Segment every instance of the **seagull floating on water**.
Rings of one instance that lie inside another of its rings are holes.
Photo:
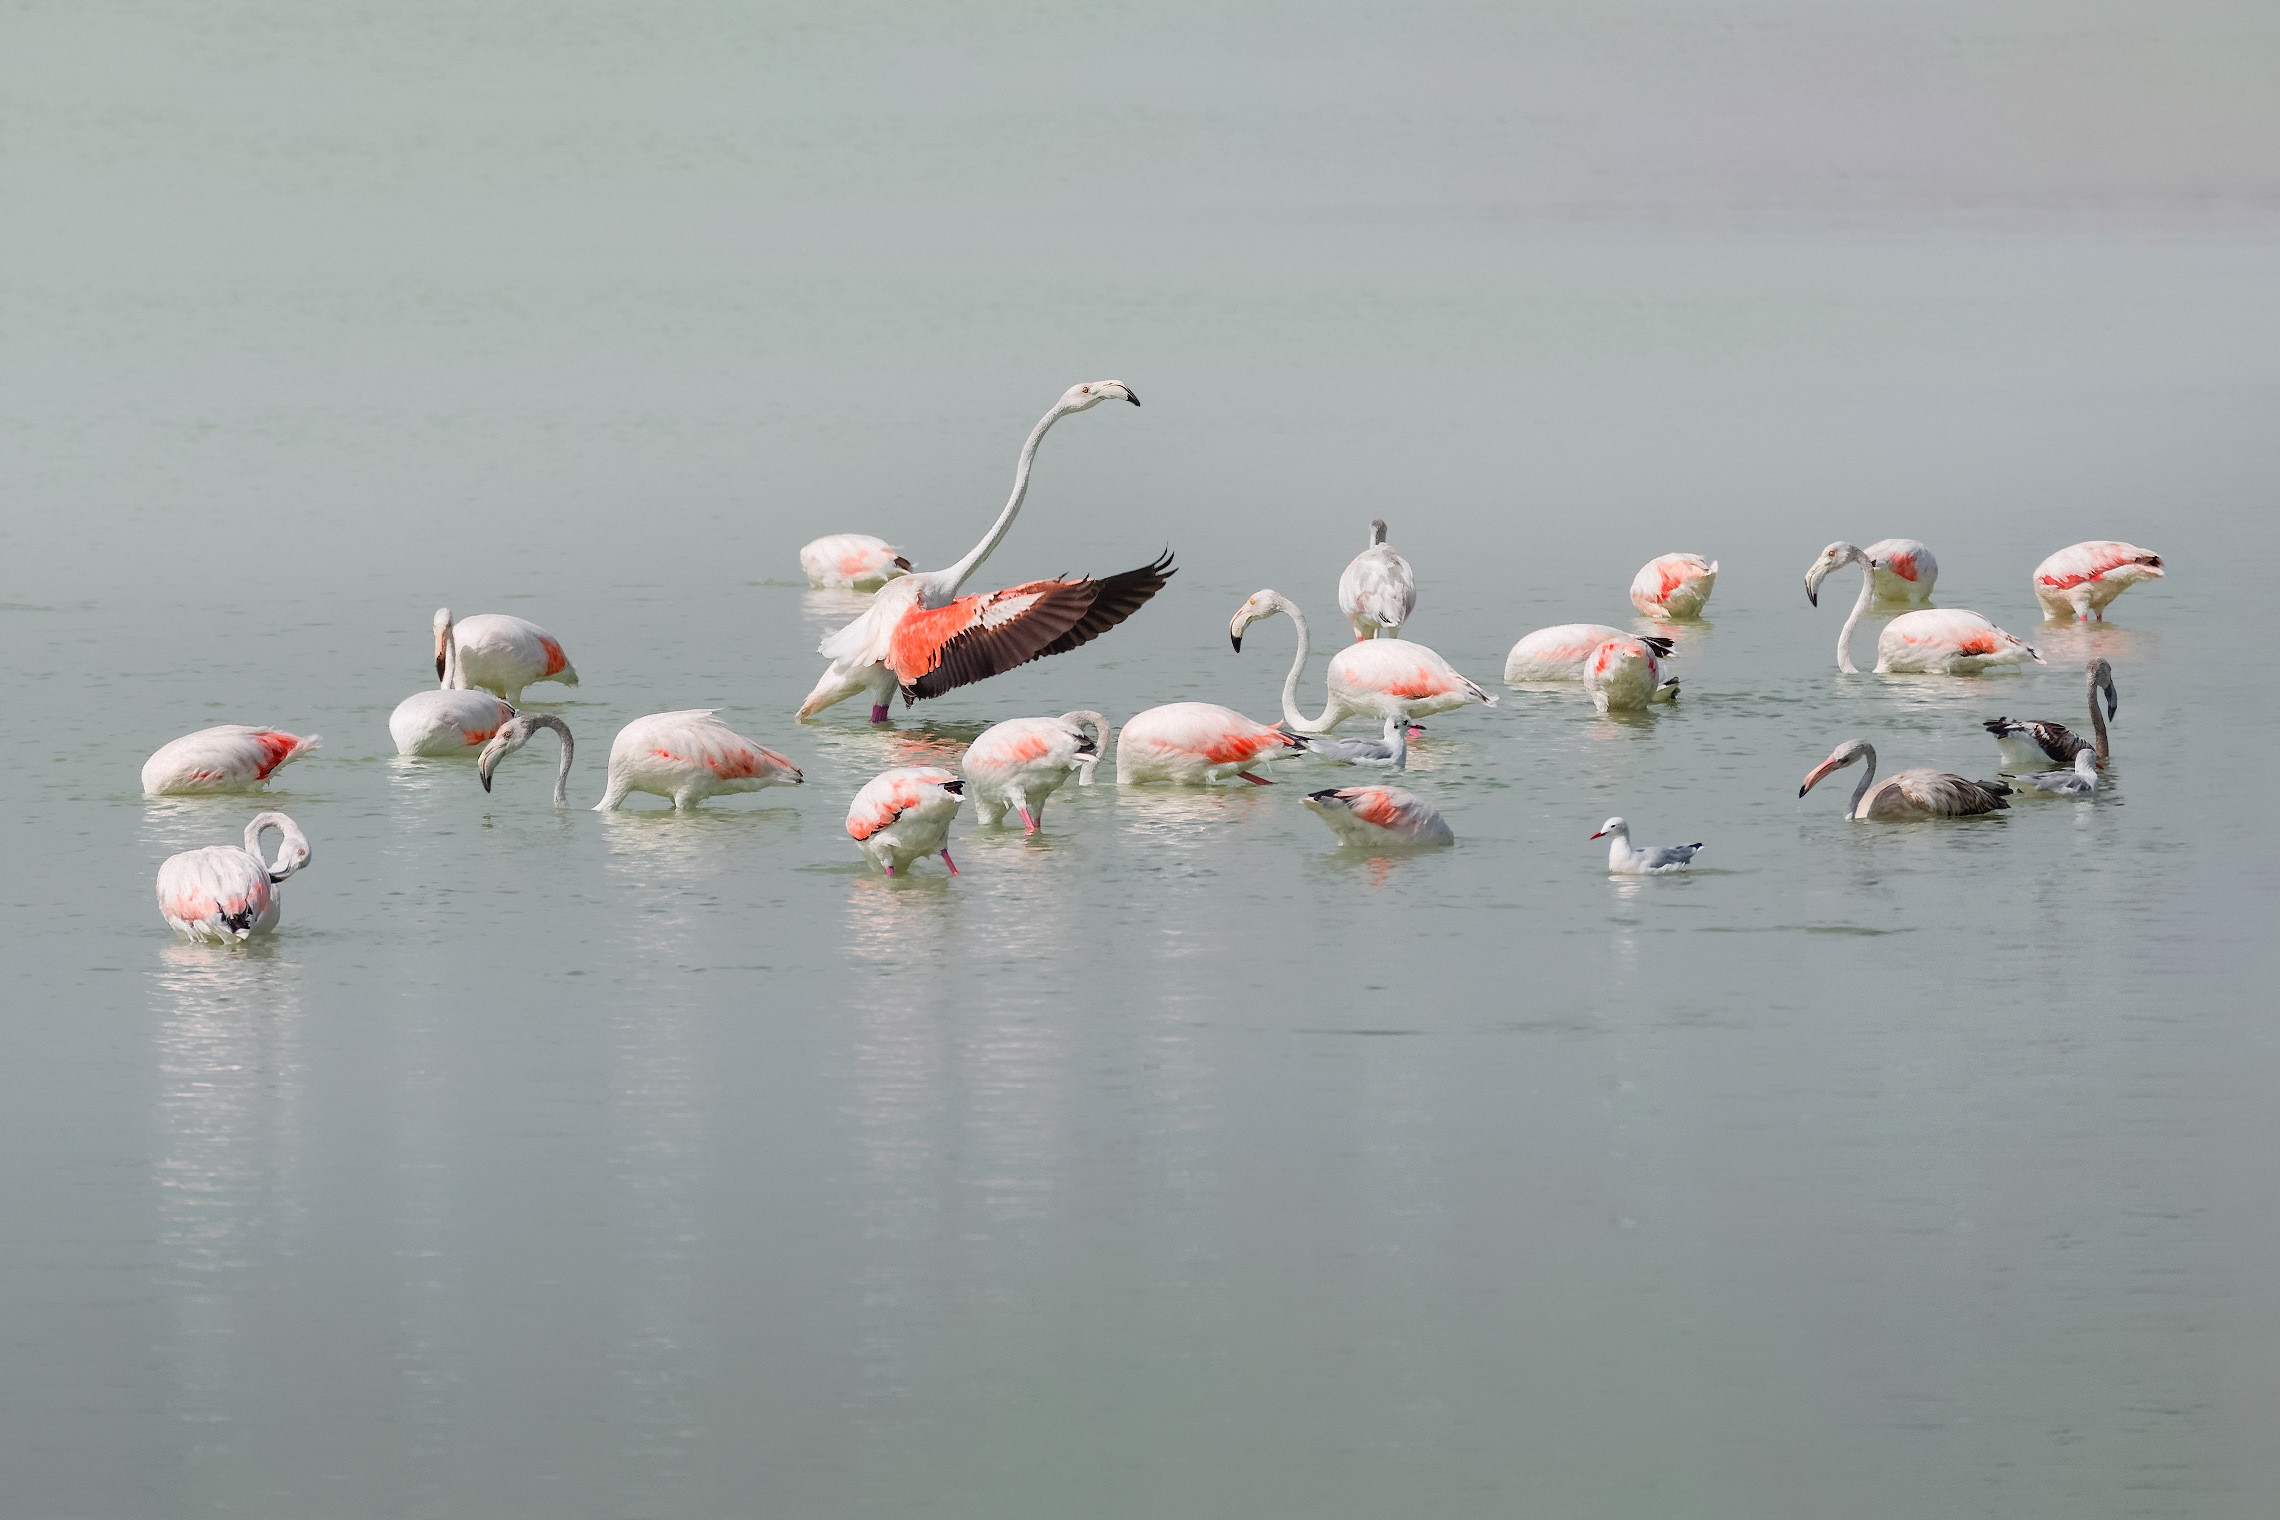
[[[1608,819],[1599,831],[1590,836],[1594,840],[1611,836],[1608,871],[1615,874],[1668,874],[1685,870],[1696,852],[1705,846],[1700,842],[1671,847],[1635,847],[1630,844],[1627,821],[1619,816]]]

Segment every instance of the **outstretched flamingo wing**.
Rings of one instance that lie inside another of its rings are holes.
[[[945,608],[908,613],[896,630],[891,659],[906,701],[932,697],[1044,657],[1074,649],[1121,623],[1163,587],[1172,572],[1169,552],[1149,565],[1098,580],[1032,582],[983,597],[961,598]]]

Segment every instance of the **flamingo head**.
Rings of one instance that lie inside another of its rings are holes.
[[[1594,840],[1611,835],[1615,835],[1627,839],[1627,821],[1618,815],[1609,819],[1590,838]]]
[[[1061,399],[1058,409],[1066,413],[1080,412],[1108,400],[1123,400],[1135,406],[1141,405],[1135,395],[1122,381],[1109,380],[1081,384],[1070,388]]]
[[[1874,564],[1858,547],[1839,540],[1826,547],[1805,573],[1804,582],[1809,602],[1817,607],[1817,592],[1823,580],[1841,566],[1848,563]]]
[[[480,754],[478,760],[478,776],[485,792],[491,791],[494,772],[500,761],[529,742],[539,727],[530,716],[518,713],[499,728]]]
[[[1274,615],[1281,610],[1277,594],[1269,590],[1261,590],[1246,600],[1233,616],[1230,623],[1231,644],[1236,652],[1240,652],[1243,633],[1251,624]]]
[[[1799,797],[1803,796],[1830,773],[1859,762],[1863,757],[1873,753],[1866,741],[1854,740],[1840,745],[1819,765],[1810,772],[1799,789]]]
[[[438,608],[433,619],[433,642],[436,673],[439,680],[444,678],[446,671],[446,659],[447,641],[453,620],[449,608]]]

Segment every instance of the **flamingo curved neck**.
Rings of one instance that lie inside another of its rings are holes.
[[[1297,630],[1297,647],[1282,690],[1282,708],[1285,722],[1296,732],[1322,732],[1330,715],[1331,707],[1327,699],[1321,718],[1307,720],[1299,709],[1297,697],[1299,684],[1311,652],[1309,627],[1303,614],[1296,605],[1278,593],[1270,593],[1266,601],[1291,619]]]
[[[2089,708],[2094,734],[2096,760],[2102,766],[2109,757],[2109,739],[2106,721],[2101,708],[2097,678],[2093,671],[2088,683],[2088,694]]]
[[[567,806],[567,778],[570,771],[574,752],[574,741],[566,722],[551,714],[533,714],[530,719],[534,726],[552,729],[560,738],[560,752],[554,791],[553,805],[557,807]]]
[[[443,690],[464,689],[466,685],[460,661],[455,622],[447,622],[444,629],[445,645],[445,667],[438,687]]]
[[[1843,673],[1859,673],[1849,651],[1851,638],[1855,629],[1870,607],[1875,595],[1873,564],[1866,556],[1857,552],[1855,560],[1862,570],[1863,578],[1860,593],[1839,634],[1837,652],[1839,670]]]
[[[1851,819],[1860,819],[1863,802],[1871,788],[1874,779],[1877,762],[1876,754],[1872,746],[1861,745],[1863,774],[1853,793],[1847,815]]]
[[[1042,438],[1054,423],[1071,409],[1057,404],[1034,427],[1020,453],[1013,490],[1006,505],[988,533],[969,553],[944,571],[938,572],[931,578],[946,583],[947,597],[954,597],[962,586],[989,556],[1008,533],[1024,501],[1034,459]]]

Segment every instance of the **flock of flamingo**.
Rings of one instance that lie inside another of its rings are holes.
[[[845,829],[858,850],[891,877],[936,854],[954,876],[948,829],[969,796],[986,826],[1015,814],[1036,833],[1048,798],[1073,777],[1086,786],[1115,739],[1117,784],[1269,782],[1255,771],[1270,762],[1301,757],[1402,772],[1418,718],[1497,699],[1428,647],[1400,636],[1417,605],[1416,575],[1375,520],[1368,544],[1341,574],[1337,600],[1355,638],[1329,660],[1324,708],[1310,719],[1298,704],[1312,647],[1301,609],[1275,590],[1257,591],[1233,613],[1228,634],[1238,653],[1250,626],[1281,614],[1294,624],[1297,646],[1281,690],[1282,721],[1264,724],[1222,705],[1184,701],[1143,710],[1116,729],[1097,711],[1011,719],[981,733],[953,769],[898,765],[870,779],[852,798]],[[1026,437],[1009,500],[981,542],[945,570],[920,571],[884,540],[850,532],[814,540],[800,554],[810,584],[874,593],[867,609],[818,645],[828,667],[796,713],[801,722],[855,696],[868,697],[873,723],[885,723],[897,692],[908,705],[1088,643],[1134,614],[1173,574],[1170,556],[1102,579],[1043,580],[969,596],[962,589],[1010,531],[1025,499],[1038,446],[1057,420],[1109,401],[1141,404],[1127,385],[1107,380],[1071,387]],[[560,738],[553,804],[565,807],[575,740],[561,717],[518,710],[525,689],[540,682],[579,683],[561,642],[535,623],[498,613],[459,619],[440,609],[433,620],[436,687],[405,698],[388,724],[400,756],[473,756],[485,792],[501,762],[546,729]],[[2005,809],[2015,791],[2094,798],[2119,698],[2106,660],[2088,666],[2091,741],[2052,721],[1988,720],[2008,780],[1979,781],[1920,767],[1877,779],[1874,747],[1859,739],[1842,744],[1804,778],[1800,797],[1833,771],[1862,763],[1848,818],[1902,821],[1970,816]],[[1973,611],[1928,608],[1939,565],[1921,542],[1891,538],[1866,547],[1831,543],[1805,572],[1805,591],[1816,607],[1823,580],[1847,563],[1861,567],[1860,593],[1837,638],[1837,668],[1853,674],[1853,629],[1873,605],[1909,607],[1880,631],[1875,671],[1961,675],[2042,659],[2032,646]],[[792,760],[734,732],[706,708],[636,718],[614,737],[598,811],[614,810],[636,791],[688,808],[709,796],[805,782]],[[279,885],[310,862],[310,842],[288,815],[265,810],[247,824],[243,847],[216,845],[171,856],[158,871],[157,894],[165,921],[192,940],[232,943],[275,928]],[[1662,675],[1674,641],[1599,624],[1565,624],[1528,633],[1507,656],[1506,683],[1578,681],[1602,714],[1676,701],[1679,683]],[[145,762],[142,785],[148,795],[258,791],[277,769],[318,749],[319,737],[225,724],[173,739]],[[2126,543],[2096,540],[2058,551],[2034,571],[2033,591],[2050,618],[2096,618],[2129,585],[2165,574],[2160,556]],[[1426,800],[1391,784],[1316,790],[1303,801],[1344,842],[1384,847],[1452,844],[1451,828]],[[1673,625],[1701,618],[1719,566],[1692,553],[1655,558],[1634,578],[1629,597],[1644,618]],[[1658,875],[1687,869],[1700,845],[1634,847],[1619,816],[1590,837],[1610,839],[1610,872]],[[1331,738],[1349,717],[1380,721],[1379,737]],[[273,828],[282,839],[274,858],[264,857],[261,840]]]

